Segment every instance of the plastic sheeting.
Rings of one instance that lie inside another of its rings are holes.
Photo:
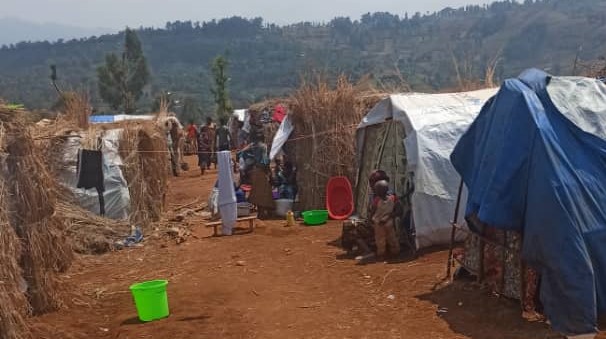
[[[278,130],[275,135],[272,143],[272,147],[270,153],[270,160],[273,160],[279,153],[282,149],[284,145],[287,141],[290,135],[294,129],[290,116],[286,115],[282,121]]]
[[[131,120],[154,120],[156,116],[152,115],[128,115],[122,114],[120,115],[91,115],[89,118],[89,122],[94,124],[103,123],[111,123],[120,121]]]
[[[104,194],[105,204],[105,216],[109,218],[119,220],[129,218],[130,202],[130,197],[127,183],[120,167],[123,163],[118,150],[118,142],[121,131],[120,129],[114,129],[112,130],[107,130],[102,137],[103,169],[105,190]],[[95,189],[88,189],[88,190],[76,188],[77,179],[77,158],[78,150],[81,146],[81,137],[78,135],[74,135],[68,138],[64,146],[62,163],[64,165],[60,174],[60,182],[72,192],[77,202],[81,207],[99,215],[99,203],[98,194]]]
[[[409,94],[393,95],[377,104],[359,124],[357,136],[359,157],[365,147],[365,131],[368,127],[396,121],[404,126],[403,141],[407,160],[406,170],[414,185],[415,190],[412,195],[413,220],[416,231],[416,241],[419,248],[449,243],[452,217],[454,212],[460,179],[450,162],[449,157],[456,143],[478,114],[483,104],[496,93],[496,88],[465,93],[425,94],[413,93]],[[365,178],[361,178],[359,185],[366,185]],[[396,188],[395,193],[401,196],[403,192]],[[391,168],[380,168],[390,173]],[[356,199],[365,199],[358,195]],[[379,148],[373,151],[380,153]]]
[[[466,216],[476,214],[481,221],[499,229],[523,232],[522,258],[541,275],[540,295],[544,310],[554,329],[568,335],[595,333],[597,329],[597,314],[606,311],[606,213],[606,143],[604,129],[606,125],[606,87],[595,79],[579,78],[551,78],[541,71],[529,70],[516,79],[507,80],[496,97],[489,102],[456,146],[451,159],[469,189]]]

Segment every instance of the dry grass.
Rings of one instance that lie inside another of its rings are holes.
[[[333,176],[347,176],[353,184],[356,171],[355,136],[357,126],[365,114],[379,101],[386,96],[364,86],[357,86],[351,83],[343,76],[339,78],[334,89],[322,77],[318,76],[314,82],[304,81],[300,88],[291,96],[289,110],[295,126],[295,134],[290,141],[294,144],[295,163],[298,169],[298,181],[305,184],[300,186],[300,201],[303,209],[324,208],[325,204],[325,187],[329,178]]]
[[[32,307],[34,313],[43,313],[57,309],[60,304],[56,294],[58,287],[56,272],[65,270],[70,265],[73,258],[73,253],[68,243],[62,234],[62,221],[54,215],[56,199],[56,185],[38,154],[33,141],[22,119],[22,113],[0,108],[0,119],[5,130],[4,137],[2,141],[2,148],[7,154],[3,168],[5,172],[3,173],[11,198],[9,202],[11,214],[10,219],[12,225],[22,242],[22,248],[20,260],[25,279],[29,286],[27,296]]]
[[[0,236],[2,261],[0,291],[0,299],[2,303],[0,307],[0,338],[28,338],[29,334],[23,319],[28,313],[39,314],[58,309],[62,305],[58,295],[59,287],[57,273],[66,270],[73,260],[73,251],[63,235],[63,220],[55,214],[55,204],[57,200],[57,186],[43,163],[25,123],[26,112],[0,106],[0,165],[1,171]],[[27,285],[27,290],[24,294],[20,287],[23,280]]]
[[[496,78],[496,69],[501,59],[501,51],[498,51],[487,63],[484,73],[484,79],[479,79],[474,76],[474,70],[475,64],[471,58],[464,58],[463,60],[459,60],[451,50],[451,55],[457,80],[457,87],[445,89],[441,92],[464,92],[478,90],[488,88],[493,88],[498,87],[498,82]]]
[[[165,199],[170,168],[170,161],[165,138],[160,127],[151,122],[124,123],[120,141],[120,152],[124,165],[123,170],[129,187],[131,202],[131,216],[130,220],[132,224],[146,227],[152,222],[160,220],[165,203]]]
[[[10,223],[6,207],[8,191],[1,176],[0,179],[0,282],[0,339],[27,339],[31,337],[25,318],[26,315],[30,313],[30,308],[24,293],[21,290],[20,283],[23,279],[23,273],[19,264],[21,249],[21,243]]]
[[[66,224],[65,233],[70,240],[74,251],[84,254],[102,254],[113,250],[117,241],[124,239],[125,235],[129,234],[131,230],[129,223],[125,221],[118,221],[105,218],[97,215],[76,205],[61,200],[56,207],[56,213],[64,219]]]
[[[62,94],[61,102],[62,101],[62,111],[57,120],[71,124],[80,129],[86,130],[89,126],[89,118],[92,113],[92,108],[90,104],[88,96],[84,93],[72,92],[66,92]]]

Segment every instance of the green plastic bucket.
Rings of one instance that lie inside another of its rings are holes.
[[[168,301],[166,289],[168,281],[164,280],[156,280],[133,284],[130,288],[133,296],[139,319],[144,322],[148,322],[168,317],[169,313]]]

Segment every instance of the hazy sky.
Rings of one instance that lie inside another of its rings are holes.
[[[387,11],[397,14],[432,11],[440,10],[445,7],[458,7],[469,4],[480,4],[492,2],[487,0],[359,0],[355,1],[337,0],[1,0],[0,17],[14,17],[40,23],[50,22],[83,27],[122,28],[127,25],[132,27],[145,26],[163,26],[166,21],[184,20],[201,21],[235,15],[249,17],[262,16],[266,21],[281,24],[302,21],[325,21],[337,16],[349,16],[356,19],[365,12]]]

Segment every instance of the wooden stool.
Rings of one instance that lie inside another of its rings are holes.
[[[254,215],[250,216],[244,217],[236,219],[236,222],[248,222],[249,230],[252,233],[254,230],[254,224],[256,219],[257,221],[257,215]],[[205,227],[210,228],[208,227],[213,227],[214,231],[212,236],[218,236],[218,227],[222,225],[222,221],[221,220],[213,222],[207,223],[206,222]]]

